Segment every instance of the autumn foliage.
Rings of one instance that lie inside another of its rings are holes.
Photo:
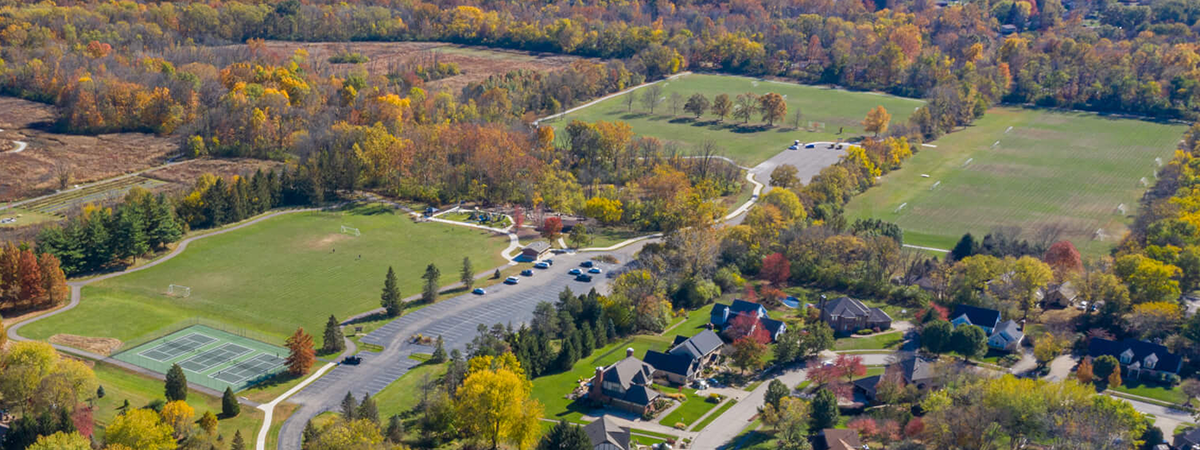
[[[763,278],[769,281],[776,286],[782,285],[791,276],[791,269],[789,260],[781,253],[776,252],[769,255],[764,258],[762,268],[760,272]]]
[[[1042,260],[1054,270],[1055,274],[1068,274],[1081,272],[1083,268],[1082,262],[1080,254],[1073,244],[1069,241],[1065,240],[1052,244],[1045,253]]]
[[[67,300],[69,293],[64,273],[60,267],[58,258],[48,253],[37,255],[29,245],[9,242],[0,251],[0,310],[16,308],[41,308],[55,306]]]
[[[286,346],[289,350],[289,354],[285,362],[289,372],[293,375],[298,376],[306,374],[315,361],[315,351],[312,337],[304,332],[303,327],[297,329],[293,335],[287,339]]]

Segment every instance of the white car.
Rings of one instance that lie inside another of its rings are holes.
[[[1088,306],[1088,302],[1086,301],[1081,301],[1076,305],[1076,309],[1083,311],[1086,311]]]
[[[519,279],[517,277],[511,276],[505,279],[504,283],[507,284],[511,285],[515,285],[519,283]]]

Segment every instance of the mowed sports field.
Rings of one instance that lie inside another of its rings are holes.
[[[896,223],[904,229],[906,244],[948,249],[967,231],[979,238],[997,226],[1018,226],[1028,233],[1050,223],[1065,226],[1066,235],[1084,254],[1097,255],[1109,250],[1127,230],[1146,186],[1142,182],[1153,184],[1158,157],[1167,163],[1187,126],[1099,116],[1094,114],[1011,108],[994,108],[970,127],[947,135],[933,143],[937,148],[923,147],[904,167],[885,176],[877,186],[854,198],[845,210],[849,219],[872,217]],[[1104,239],[1094,239],[1097,230],[1103,230]],[[1117,209],[1124,203],[1125,215]]]
[[[65,313],[32,323],[21,330],[24,336],[42,340],[59,333],[131,340],[196,316],[278,337],[280,342],[302,325],[320,345],[322,329],[330,313],[341,319],[379,307],[379,297],[388,266],[394,266],[403,297],[419,293],[425,267],[432,262],[441,269],[443,286],[457,280],[463,257],[470,257],[477,271],[488,270],[505,262],[499,253],[508,245],[508,239],[477,230],[437,223],[415,223],[401,212],[373,204],[339,212],[304,212],[278,216],[242,229],[192,242],[183,253],[157,266],[86,286],[79,306]],[[164,295],[170,283],[191,287],[190,297],[178,298]],[[339,232],[343,224],[361,229],[362,236],[356,238]]]
[[[752,92],[760,96],[773,92],[786,96],[789,117],[771,128],[760,127],[761,115],[756,114],[746,127],[730,116],[720,123],[717,117],[707,113],[698,120],[680,108],[678,117],[672,115],[669,101],[664,100],[655,107],[652,115],[641,104],[642,89],[614,97],[547,122],[557,128],[559,133],[573,120],[591,121],[622,121],[630,124],[634,134],[682,143],[687,151],[706,141],[712,141],[722,148],[725,155],[744,165],[753,166],[786,149],[795,139],[803,142],[830,141],[864,135],[861,122],[869,110],[881,105],[891,113],[893,122],[906,122],[915,109],[923,105],[925,101],[868,92],[852,92],[822,87],[759,80],[747,77],[691,74],[663,82],[665,97],[677,92],[685,99],[696,93],[704,94],[711,101],[719,94],[728,94],[733,102],[738,94]],[[824,122],[824,131],[794,130],[789,125],[797,108],[802,112],[802,122]],[[634,94],[635,100],[630,111],[624,98]],[[837,134],[840,127],[844,127],[842,135]]]

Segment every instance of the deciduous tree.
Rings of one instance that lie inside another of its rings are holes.
[[[470,362],[471,370],[458,390],[455,404],[461,429],[468,435],[486,442],[495,450],[502,443],[508,443],[520,448],[532,446],[538,439],[541,429],[542,405],[530,397],[531,384],[524,376],[519,364],[511,354],[506,354],[506,363],[496,364],[491,357],[473,358]]]
[[[1053,244],[1047,249],[1042,260],[1052,268],[1059,279],[1064,279],[1068,276],[1083,271],[1083,266],[1081,256],[1073,244],[1069,241],[1064,240]]]
[[[865,131],[874,133],[876,137],[887,131],[891,118],[891,116],[883,106],[879,105],[868,113],[862,123]]]
[[[684,110],[695,115],[695,119],[699,119],[710,107],[710,101],[701,93],[693,93],[687,100],[684,106]]]
[[[746,124],[754,115],[758,108],[758,95],[748,92],[737,95],[735,104],[733,108],[732,115],[735,119],[740,119]]]
[[[285,362],[289,372],[294,376],[298,376],[306,374],[315,361],[315,351],[312,337],[305,332],[301,326],[292,336],[287,339],[286,346],[289,350],[289,354]]]
[[[167,403],[163,408],[161,414],[164,423],[172,427],[176,439],[181,439],[190,434],[190,427],[195,415],[194,409],[184,401],[180,400],[176,400]]]
[[[778,286],[782,285],[791,275],[790,261],[781,253],[777,252],[769,255],[764,258],[760,272],[764,279],[770,281],[773,285]]]
[[[560,218],[556,217],[547,217],[543,222],[542,228],[540,232],[542,237],[552,241],[558,239],[563,228],[563,224]]]
[[[762,119],[767,122],[770,127],[777,121],[781,121],[786,117],[787,111],[787,106],[786,102],[780,94],[772,92],[765,95],[759,98],[759,109],[762,114]]]
[[[942,320],[938,320],[925,325],[922,330],[920,342],[922,347],[933,353],[942,353],[949,350],[948,346],[951,344],[951,336],[953,332],[953,327],[949,322]]]
[[[1093,359],[1092,364],[1092,372],[1095,377],[1099,379],[1106,379],[1115,371],[1119,371],[1119,361],[1114,357],[1110,355],[1103,355]]]
[[[770,178],[770,185],[774,187],[779,187],[785,189],[789,189],[799,184],[798,174],[798,170],[795,166],[788,164],[781,164],[771,171]]]
[[[1083,384],[1090,384],[1094,379],[1092,364],[1086,358],[1080,362],[1076,370],[1076,376],[1079,382]]]
[[[982,357],[987,351],[987,336],[981,328],[975,325],[965,325],[955,328],[951,336],[951,342],[953,342],[954,350],[966,358],[975,358]]]
[[[727,94],[722,93],[715,96],[711,108],[711,112],[718,117],[722,121],[733,112],[733,103]]]
[[[105,430],[105,439],[109,445],[117,444],[126,446],[132,449],[143,450],[172,450],[176,448],[176,442],[172,434],[172,427],[162,421],[158,414],[148,409],[133,409],[115,417]]]
[[[26,450],[91,450],[91,440],[78,433],[64,433],[60,431],[50,435],[39,437],[35,443]]]

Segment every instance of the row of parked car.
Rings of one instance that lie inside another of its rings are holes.
[[[575,281],[588,282],[593,281],[593,275],[602,273],[602,269],[595,267],[595,263],[591,260],[580,263],[581,268],[575,268],[571,269],[566,273],[575,277]],[[534,268],[546,270],[552,267],[554,263],[553,259],[548,259],[534,263]],[[520,282],[520,278],[511,275],[504,280],[504,284],[515,285]],[[531,269],[526,269],[519,273],[524,277],[533,277],[535,272]],[[477,295],[485,295],[487,291],[483,288],[475,288],[472,292]]]

